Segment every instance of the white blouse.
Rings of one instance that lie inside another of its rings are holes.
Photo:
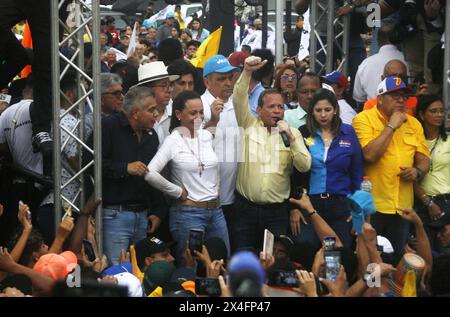
[[[194,138],[183,137],[179,131],[175,130],[167,137],[155,156],[148,165],[149,172],[146,174],[145,179],[149,184],[174,198],[178,198],[181,196],[183,187],[188,191],[188,199],[198,202],[214,200],[218,198],[219,187],[218,166],[218,159],[213,148],[213,136],[209,131],[201,129],[198,136]],[[170,181],[164,178],[160,173],[169,162]]]

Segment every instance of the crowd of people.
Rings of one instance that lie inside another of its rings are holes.
[[[414,23],[417,33],[399,33],[409,1],[380,1],[384,24],[372,32],[376,52],[363,58],[348,77],[336,69],[328,74],[311,73],[308,62],[289,55],[277,66],[271,50],[246,46],[226,57],[220,54],[207,59],[203,68],[194,67],[190,62],[200,44],[210,35],[196,16],[186,25],[178,7],[158,23],[144,16],[134,51],[128,52],[134,26],[116,31],[113,18],[107,16],[102,23],[101,44],[101,103],[92,106],[101,108],[102,156],[102,197],[95,200],[89,176],[82,185],[74,175],[92,159],[93,153],[78,143],[74,136],[93,147],[93,111],[88,102],[83,112],[74,107],[81,87],[89,89],[70,68],[61,79],[61,140],[63,197],[80,205],[81,196],[88,198],[81,209],[64,208],[59,226],[55,225],[53,188],[45,169],[49,151],[36,146],[35,108],[42,103],[44,69],[33,66],[33,75],[12,81],[12,68],[1,67],[12,61],[7,49],[0,49],[0,89],[13,97],[0,114],[1,189],[0,196],[0,297],[31,296],[87,296],[178,297],[214,296],[255,297],[299,296],[314,297],[379,297],[448,296],[450,292],[450,140],[442,89],[444,79],[435,70],[441,48],[444,0],[414,1],[418,8]],[[355,14],[371,1],[353,0],[338,8],[338,15]],[[92,56],[91,35],[86,33],[84,47],[87,73],[91,72]],[[102,251],[97,247],[95,210],[101,210]],[[304,15],[310,1],[296,0],[296,11]],[[70,58],[76,49],[69,44],[60,51]],[[6,45],[19,42],[10,28]],[[420,59],[413,51],[424,48]],[[418,36],[422,42],[408,43]],[[126,56],[118,61],[119,51]]]

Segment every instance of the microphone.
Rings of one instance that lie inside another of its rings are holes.
[[[289,138],[286,132],[285,131],[281,131],[283,132],[280,132],[281,137],[285,146],[286,147],[290,147],[290,143]],[[281,119],[281,118],[277,118],[277,122],[283,119]]]

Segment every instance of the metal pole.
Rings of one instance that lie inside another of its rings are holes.
[[[268,27],[268,0],[264,0],[262,8],[262,48],[265,49],[267,48],[267,44],[268,30],[267,25]]]
[[[276,38],[275,59],[276,65],[281,64],[283,59],[283,24],[284,2],[282,1],[276,1]]]
[[[444,69],[443,84],[443,96],[444,102],[446,109],[446,122],[449,118],[450,104],[450,1],[446,1],[446,11],[445,39]]]
[[[316,1],[312,1],[310,7],[311,12],[310,17],[310,24],[311,28],[310,39],[310,70],[315,73],[316,71],[316,63],[317,41],[316,25],[317,21],[317,9],[318,11],[317,3]]]
[[[327,17],[327,46],[326,51],[327,55],[326,62],[326,72],[329,73],[333,70],[333,58],[334,36],[335,38],[334,29],[334,15],[335,5],[334,0],[329,0],[328,2]]]
[[[349,68],[349,50],[350,30],[350,15],[346,15],[343,17],[344,29],[343,37],[342,41],[343,41],[342,47],[343,45],[343,57],[344,61],[343,72],[345,76],[348,76]]]
[[[59,16],[58,1],[50,1],[51,9],[51,35],[52,39],[51,44],[52,70],[52,98],[53,120],[53,166],[54,188],[54,203],[55,235],[58,230],[61,219],[61,209],[62,205],[61,198],[61,135],[59,127],[60,125],[60,75],[59,52]]]
[[[95,181],[94,188],[94,194],[96,199],[101,198],[102,192],[102,151],[101,116],[101,111],[100,107],[101,101],[100,72],[100,43],[99,39],[100,29],[100,19],[99,0],[93,0],[92,6],[93,26],[93,33],[92,44],[93,50],[92,57],[94,62],[92,68],[93,88],[94,120],[94,165],[94,177]],[[99,252],[103,252],[102,216],[102,207],[101,205],[97,208],[96,215],[96,236]]]

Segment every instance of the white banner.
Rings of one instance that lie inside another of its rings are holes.
[[[167,13],[176,11],[175,10],[175,5],[168,5],[167,7],[160,11],[159,12],[148,19],[148,23],[152,24],[158,21],[159,20],[165,20],[166,18]]]

